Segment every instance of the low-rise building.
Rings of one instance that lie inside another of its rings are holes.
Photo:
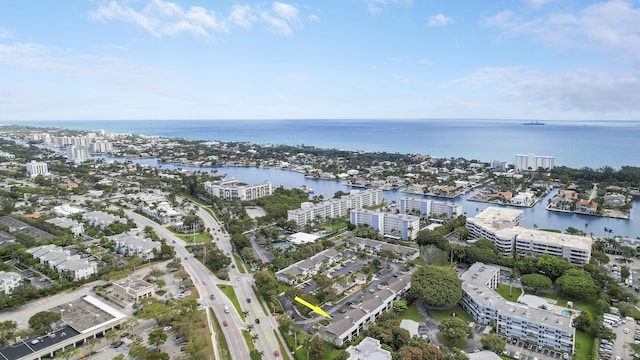
[[[461,276],[463,293],[460,304],[478,323],[485,325],[492,325],[498,334],[514,338],[562,352],[573,353],[575,344],[575,329],[572,325],[572,316],[568,314],[558,313],[540,308],[530,307],[524,304],[509,302],[494,291],[500,280],[500,269],[494,266],[486,265],[482,263],[475,263]]]
[[[309,258],[297,262],[280,271],[276,272],[276,278],[279,280],[291,285],[296,283],[304,277],[314,275],[318,273],[323,265],[330,266],[336,263],[342,259],[341,255],[335,248],[330,248],[319,253]]]
[[[366,337],[357,345],[349,346],[346,350],[349,355],[348,360],[391,360],[392,358],[391,354],[388,350],[382,349],[380,341],[376,339],[370,337]]]
[[[356,338],[366,329],[377,320],[379,316],[393,308],[393,301],[401,299],[410,291],[411,285],[411,274],[406,273],[391,279],[387,288],[377,289],[371,289],[375,291],[366,294],[363,301],[359,305],[354,305],[344,313],[335,314],[331,323],[325,326],[321,326],[318,333],[322,338],[338,346],[342,346],[347,342]]]
[[[54,245],[50,244],[27,249],[26,252],[38,259],[40,263],[60,273],[67,273],[74,280],[87,278],[96,273],[97,273],[97,263],[83,258],[78,255],[71,255],[70,251]]]
[[[75,220],[70,219],[66,218],[54,218],[46,220],[46,222],[57,226],[61,228],[68,229],[71,231],[74,236],[79,236],[84,234],[84,225]]]
[[[419,249],[407,246],[399,245],[371,239],[356,237],[345,243],[349,247],[353,247],[358,250],[368,252],[372,254],[376,254],[383,250],[388,250],[392,251],[405,261],[411,261],[417,259],[419,256]]]
[[[113,289],[115,293],[119,295],[124,299],[131,301],[136,302],[145,298],[151,297],[155,295],[154,285],[141,279],[130,277],[122,279],[112,282]]]
[[[160,250],[161,244],[145,237],[139,236],[135,234],[127,233],[112,236],[109,238],[115,242],[114,251],[115,251],[126,256],[132,256],[137,255],[140,259],[145,260],[153,259]]]
[[[9,294],[12,292],[14,288],[20,286],[21,280],[21,276],[14,272],[8,272],[0,271],[0,293]]]
[[[126,219],[121,218],[121,217],[104,212],[100,211],[91,211],[93,212],[88,212],[82,215],[82,219],[87,222],[91,226],[96,226],[102,229],[106,229],[108,227],[112,224],[118,222],[126,224],[127,223]]]

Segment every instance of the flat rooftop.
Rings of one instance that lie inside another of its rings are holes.
[[[125,279],[118,280],[113,282],[114,285],[118,285],[124,287],[126,287],[136,292],[153,286],[152,284],[143,280],[135,278],[123,278]]]
[[[45,334],[26,339],[4,348],[0,349],[0,360],[5,360],[27,358],[32,354],[47,349],[51,347],[51,351],[56,349],[55,345],[60,342],[66,341],[75,337],[79,338],[73,341],[79,341],[83,339],[80,335],[108,326],[114,322],[124,319],[126,315],[99,299],[89,295],[76,300],[48,309],[48,311],[57,312],[61,314],[62,325],[55,329]]]
[[[488,305],[497,310],[499,315],[503,315],[511,317],[516,317],[534,323],[542,324],[568,332],[572,333],[574,330],[572,326],[572,316],[556,313],[546,310],[537,308],[533,308],[523,304],[510,302],[503,298],[487,285],[491,278],[498,275],[501,270],[497,267],[480,263],[474,263],[461,277],[463,290],[472,297],[479,303]]]
[[[516,228],[496,230],[496,235],[505,238],[514,238],[518,241],[523,241],[535,243],[574,248],[575,249],[580,249],[589,252],[591,249],[593,240],[589,237],[583,236],[532,229],[520,227],[514,227]]]

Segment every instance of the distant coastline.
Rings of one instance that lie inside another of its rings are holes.
[[[546,121],[544,126],[523,126],[523,120],[283,120],[166,120],[160,121],[135,120],[131,121],[11,121],[15,125],[62,128],[96,132],[100,129],[114,133],[124,133],[208,141],[245,142],[285,145],[303,145],[329,149],[342,149],[355,151],[429,155],[433,157],[474,159],[485,162],[496,161],[515,162],[515,154],[530,154],[554,156],[556,165],[574,168],[590,167],[595,169],[605,166],[620,168],[624,166],[640,166],[640,157],[635,156],[640,152],[640,121]],[[589,141],[578,141],[578,139],[597,139],[598,147]]]

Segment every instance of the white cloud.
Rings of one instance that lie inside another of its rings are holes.
[[[513,81],[522,77],[522,67],[487,67],[485,68],[481,68],[476,70],[467,76],[453,81],[455,83],[460,84],[467,88],[474,88],[483,85],[506,81]]]
[[[612,73],[602,70],[586,68],[562,72],[554,74],[545,74],[522,67],[497,67],[479,69],[466,76],[453,82],[467,88],[478,88],[491,86],[512,100],[524,100],[545,108],[567,112],[573,111],[602,114],[617,114],[640,113],[640,69]]]
[[[99,6],[96,10],[88,12],[91,19],[105,23],[113,21],[119,21],[133,24],[155,37],[174,36],[185,33],[201,37],[211,37],[216,33],[226,33],[230,32],[229,26],[235,26],[246,29],[251,29],[255,23],[262,23],[267,31],[282,36],[289,36],[293,34],[292,25],[301,26],[299,9],[291,4],[277,1],[272,3],[271,8],[267,9],[240,4],[233,5],[228,16],[221,16],[212,11],[200,6],[192,6],[188,8],[184,8],[173,2],[161,0],[147,0],[146,5],[140,8],[134,8],[135,2],[112,0],[108,4]],[[310,15],[307,19],[315,22],[319,21],[318,16]]]
[[[321,19],[317,16],[312,14],[307,17],[308,21],[313,22],[319,22],[320,20]]]
[[[298,9],[294,6],[290,4],[278,2],[274,2],[272,6],[273,12],[278,16],[289,21],[293,21],[298,19]]]
[[[453,20],[452,18],[441,13],[437,14],[429,17],[428,22],[428,26],[432,27],[439,26],[444,26],[450,24]]]
[[[527,98],[542,102],[550,108],[566,111],[575,110],[604,113],[640,112],[640,71],[634,71],[620,72],[612,74],[607,72],[590,69],[578,69],[548,76],[533,76],[522,80],[508,87],[510,94],[514,96]]]
[[[579,48],[587,51],[609,53],[614,56],[621,54],[632,54],[640,57],[640,8],[634,7],[633,3],[622,0],[611,0],[592,4],[575,12],[559,12],[549,11],[535,17],[527,17],[508,10],[502,11],[493,16],[486,19],[485,25],[502,29],[502,35],[508,37],[527,35],[539,41],[565,49],[569,47]],[[610,53],[614,50],[617,54]]]
[[[0,38],[13,38],[13,34],[9,31],[6,29],[2,27],[0,27]]]
[[[524,0],[525,3],[530,7],[536,9],[543,7],[554,0]]]
[[[413,0],[366,0],[367,9],[372,15],[376,15],[380,13],[384,10],[389,6],[394,5],[400,5],[406,7],[412,6]]]
[[[286,20],[274,17],[265,11],[261,13],[261,21],[265,24],[266,30],[277,35],[284,36],[290,36],[294,33]]]
[[[217,20],[216,14],[201,7],[195,6],[185,9],[174,3],[160,0],[152,0],[140,11],[127,6],[120,5],[114,0],[105,5],[101,5],[96,11],[90,11],[89,15],[92,19],[103,22],[118,21],[133,23],[155,37],[172,36],[182,33],[189,33],[194,35],[208,37],[213,32],[223,32],[227,31],[225,24]]]
[[[237,4],[232,7],[231,13],[228,18],[230,23],[237,25],[243,28],[248,29],[252,27],[252,23],[256,21],[257,17],[254,10],[248,5],[241,5]]]

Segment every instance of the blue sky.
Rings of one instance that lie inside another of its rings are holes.
[[[22,0],[0,2],[0,120],[181,119],[291,119],[464,118],[570,120],[597,119],[640,120],[640,1],[516,0],[466,1],[404,0],[323,0],[292,2],[283,1],[165,0]]]

